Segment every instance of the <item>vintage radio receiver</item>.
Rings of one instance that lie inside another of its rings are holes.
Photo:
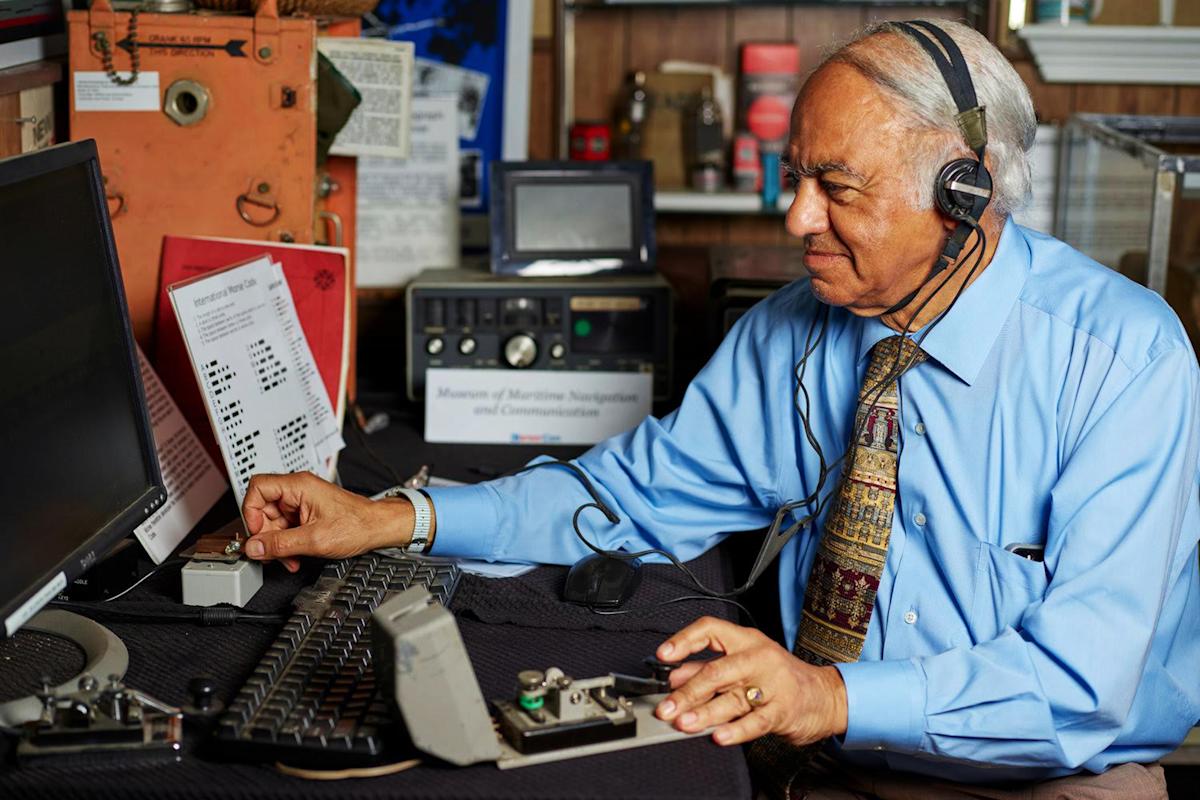
[[[470,270],[425,270],[407,288],[407,393],[411,400],[424,400],[426,368],[484,369],[494,368],[608,371],[654,371],[654,398],[661,401],[670,397],[672,296],[669,285],[658,274],[536,279],[508,277]]]

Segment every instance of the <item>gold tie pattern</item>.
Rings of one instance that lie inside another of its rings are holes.
[[[893,336],[876,343],[859,396],[847,465],[826,522],[809,577],[793,654],[816,666],[858,661],[868,631],[880,578],[886,561],[896,495],[899,443],[899,375],[926,359],[919,347],[906,337]],[[768,796],[788,798],[793,780],[820,745],[796,749],[776,737],[763,737],[750,749],[751,764],[765,781]]]

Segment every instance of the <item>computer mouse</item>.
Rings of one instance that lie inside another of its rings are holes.
[[[564,601],[599,608],[617,608],[633,595],[642,579],[640,560],[615,558],[594,552],[574,564],[569,571],[563,593]]]

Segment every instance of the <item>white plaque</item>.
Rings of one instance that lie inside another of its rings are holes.
[[[653,374],[646,372],[524,371],[515,370],[427,369],[426,376],[425,440],[431,442],[528,444],[592,444],[634,427],[650,413],[653,391]]]
[[[136,81],[128,85],[120,85],[113,83],[106,73],[93,71],[78,71],[73,73],[74,83],[74,109],[79,112],[100,111],[160,111],[159,82],[159,73],[155,71],[140,72]],[[120,77],[128,79],[129,73],[117,73]]]

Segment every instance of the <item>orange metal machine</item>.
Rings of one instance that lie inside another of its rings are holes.
[[[69,12],[70,138],[97,140],[135,335],[149,349],[158,284],[161,243],[164,234],[219,236],[308,243],[314,239],[316,183],[316,22],[309,18],[279,18],[276,0],[262,0],[254,17],[209,13],[165,14],[114,12],[109,0],[95,0],[90,10]],[[136,69],[136,81],[123,85]]]

